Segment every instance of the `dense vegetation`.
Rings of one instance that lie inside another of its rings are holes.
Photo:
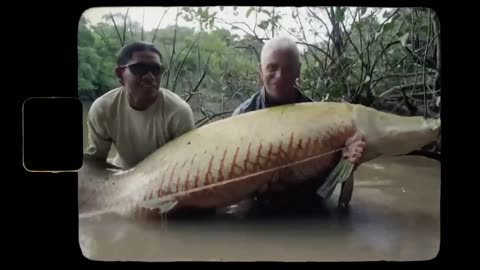
[[[198,125],[226,116],[242,101],[246,99],[260,87],[257,66],[263,42],[282,31],[288,32],[304,50],[301,55],[302,73],[298,85],[306,94],[316,100],[342,100],[374,107],[387,111],[407,115],[437,115],[441,85],[440,80],[440,27],[438,19],[433,11],[422,8],[378,9],[335,7],[290,8],[288,13],[269,8],[252,7],[246,12],[246,16],[255,16],[257,24],[252,27],[234,17],[231,21],[224,21],[210,8],[185,8],[170,8],[167,12],[176,12],[176,17],[195,22],[198,26],[194,28],[179,26],[177,21],[166,27],[145,31],[140,22],[132,21],[128,14],[112,14],[104,16],[104,22],[92,26],[82,17],[79,25],[78,40],[78,89],[81,100],[91,100],[119,85],[113,71],[117,54],[121,46],[134,40],[153,41],[162,52],[166,71],[162,79],[162,86],[176,92],[192,105]],[[297,23],[292,25],[283,24],[281,19],[289,16]],[[231,32],[235,29],[240,30],[244,37]],[[166,13],[158,15],[160,25]],[[319,42],[312,42],[311,35]]]

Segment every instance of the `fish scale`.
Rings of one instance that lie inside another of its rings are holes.
[[[101,187],[104,200],[93,206],[98,209],[106,209],[129,216],[143,208],[161,212],[184,207],[210,208],[227,206],[245,199],[266,184],[277,178],[288,184],[296,184],[318,175],[327,175],[330,171],[339,175],[331,175],[329,185],[334,186],[352,172],[346,167],[333,171],[334,166],[343,166],[339,162],[347,139],[357,132],[364,135],[367,145],[361,164],[381,155],[398,155],[407,153],[435,141],[440,130],[440,119],[425,119],[421,117],[412,117],[400,116],[378,111],[364,106],[345,103],[322,102],[286,105],[247,113],[214,122],[186,133],[163,146],[127,172],[108,176],[117,186],[115,191],[106,187]],[[84,176],[83,194],[79,194],[79,201],[83,198],[87,186],[94,189],[95,181],[88,181],[92,176]]]
[[[273,151],[269,152],[269,148],[262,151],[263,144],[257,143],[256,150],[251,147],[252,143],[249,143],[249,147],[245,147],[245,151],[234,151],[230,157],[230,162],[224,160],[223,164],[219,154],[222,150],[217,148],[216,154],[208,153],[204,154],[204,158],[199,159],[197,163],[198,169],[203,168],[200,174],[199,184],[192,187],[196,188],[219,182],[220,174],[228,176],[221,180],[227,180],[236,177],[241,177],[248,173],[252,173],[258,170],[270,169],[280,165],[295,161],[295,158],[300,159],[305,158],[305,156],[297,155],[298,148],[293,146],[294,132],[291,132],[290,139],[288,142],[288,148],[286,141],[281,141],[276,145],[272,144]],[[191,174],[190,170],[184,171],[176,170],[177,164],[181,161],[174,161],[175,164],[171,170],[166,170],[165,174],[170,175],[168,181],[163,182],[162,189],[165,195],[177,192],[178,182],[172,181],[177,178],[181,180],[184,185],[188,184],[187,179],[185,175]],[[321,148],[317,140],[316,146],[310,154],[318,154],[319,150],[325,150],[326,147]],[[254,157],[252,153],[259,150],[258,157],[259,162],[256,162],[257,156]],[[222,173],[218,173],[223,166]],[[222,151],[225,153],[229,150]],[[260,162],[263,158],[264,162]],[[225,157],[228,158],[227,154]]]

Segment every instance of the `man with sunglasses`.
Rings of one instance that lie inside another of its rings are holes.
[[[86,154],[106,162],[112,144],[114,144],[117,153],[112,162],[114,166],[127,169],[134,166],[160,147],[177,137],[195,128],[192,110],[188,104],[176,94],[166,89],[160,87],[161,76],[163,71],[162,56],[158,49],[153,44],[142,42],[136,42],[122,48],[118,58],[115,73],[121,83],[120,87],[111,90],[94,101],[89,111],[87,124],[88,128],[88,143]]]

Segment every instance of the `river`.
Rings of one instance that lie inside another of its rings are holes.
[[[247,217],[235,215],[220,214],[157,222],[134,222],[111,215],[104,215],[85,218],[81,218],[79,224],[79,243],[85,257],[92,260],[111,261],[323,261],[374,261],[378,260],[395,261],[427,260],[435,257],[439,251],[440,239],[440,162],[415,155],[391,158],[383,158],[361,165],[355,173],[355,184],[350,210],[341,212],[336,206],[338,191],[317,210],[312,213],[292,216]]]

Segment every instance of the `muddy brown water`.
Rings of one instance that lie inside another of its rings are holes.
[[[405,156],[401,157],[379,159],[360,166],[355,173],[355,187],[349,211],[341,211],[336,208],[338,189],[329,200],[325,201],[320,210],[312,213],[286,216],[276,215],[266,217],[259,215],[252,216],[232,215],[220,212],[216,214],[180,219],[169,219],[165,222],[156,221],[146,222],[135,222],[111,215],[102,215],[79,219],[79,244],[85,257],[92,260],[109,261],[369,261],[385,260],[394,261],[428,260],[434,258],[439,251],[440,239],[440,163],[434,160],[416,156]]]
[[[429,260],[438,254],[440,243],[440,163],[434,160],[416,156],[404,156],[400,157],[379,159],[360,166],[355,173],[355,187],[349,211],[341,211],[336,208],[338,190],[314,212],[295,215],[246,216],[237,214],[232,215],[220,211],[216,214],[180,219],[170,219],[166,221],[136,222],[108,214],[79,219],[79,244],[83,254],[87,259],[105,261],[322,261],[375,261],[379,260],[396,261]],[[84,123],[91,103],[84,103]],[[84,146],[86,146],[86,131],[84,127]],[[110,157],[116,152],[113,146]]]

